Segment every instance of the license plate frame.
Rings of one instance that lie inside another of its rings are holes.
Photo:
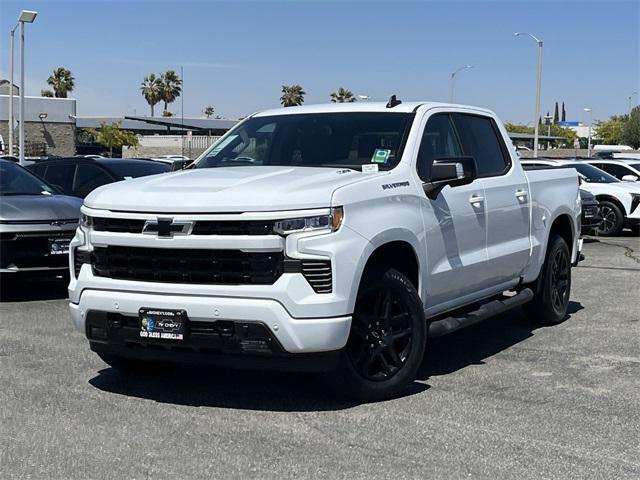
[[[183,341],[186,335],[188,319],[187,312],[183,309],[167,309],[147,307],[139,308],[139,337],[145,339],[163,341]]]

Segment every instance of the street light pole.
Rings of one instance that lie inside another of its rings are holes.
[[[450,78],[450,103],[454,103],[455,85],[455,75],[459,72],[463,70],[473,68],[473,66],[471,65],[465,65],[452,72]]]
[[[547,136],[550,137],[550,131],[551,121],[553,118],[552,116],[548,115],[544,116],[545,122],[548,128],[548,132]],[[550,148],[550,140],[548,137],[547,144],[547,152]]]
[[[584,111],[589,113],[589,120],[588,141],[588,155],[589,159],[591,157],[592,145],[592,109],[590,108],[584,108]]]
[[[13,110],[14,104],[13,100],[14,80],[14,43],[15,31],[19,25],[17,24],[10,32],[10,51],[9,55],[10,61],[10,77],[9,100],[9,139],[9,155],[14,155],[14,130],[15,126]]]
[[[526,35],[533,39],[537,43],[538,47],[537,81],[535,115],[534,123],[535,127],[534,132],[534,158],[537,158],[538,154],[539,121],[540,113],[541,80],[542,64],[543,42],[535,36],[529,33],[523,32],[515,32],[514,36]]]
[[[19,108],[19,164],[24,166],[25,162],[25,152],[24,148],[25,138],[24,113],[24,84],[25,80],[24,67],[24,39],[25,23],[33,23],[38,13],[33,11],[22,10],[18,20],[20,27],[20,75]]]

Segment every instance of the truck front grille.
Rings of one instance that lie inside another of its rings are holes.
[[[191,235],[269,235],[273,234],[274,220],[231,220],[215,221],[204,220],[200,221],[196,221]],[[108,218],[95,217],[93,220],[93,229],[96,231],[101,231],[121,233],[130,233],[141,234],[146,220],[134,219]]]
[[[51,255],[49,244],[49,239],[63,239],[70,240],[74,235],[74,231],[55,231],[53,232],[34,232],[14,233],[8,232],[0,234],[0,268],[8,268],[12,267],[25,268],[62,268],[68,266],[68,254]]]
[[[94,274],[98,276],[126,280],[203,284],[273,284],[280,276],[283,270],[284,256],[282,252],[254,253],[230,250],[175,249],[109,246],[107,247],[95,247],[91,259]]]

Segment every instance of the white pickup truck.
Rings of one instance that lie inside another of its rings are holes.
[[[574,169],[549,169],[525,173],[504,128],[494,113],[483,108],[426,102],[403,103],[393,98],[387,103],[363,103],[292,107],[257,113],[240,122],[184,171],[130,180],[98,188],[84,200],[80,226],[71,244],[70,312],[76,327],[88,338],[91,349],[114,368],[130,370],[164,361],[208,363],[237,367],[319,370],[345,393],[365,401],[395,396],[416,377],[429,337],[442,335],[524,303],[536,321],[553,324],[565,319],[570,296],[571,268],[580,257],[580,200],[577,175]]]

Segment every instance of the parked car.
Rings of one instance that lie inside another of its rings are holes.
[[[96,188],[103,185],[124,180],[163,173],[171,170],[170,165],[149,160],[135,159],[103,158],[68,157],[49,160],[39,161],[26,166],[33,172],[50,183],[58,187],[67,195],[83,198]]]
[[[640,178],[640,159],[588,159],[586,162],[608,173],[622,181],[637,182]]]
[[[566,317],[571,285],[571,268],[580,257],[578,176],[572,168],[524,172],[503,125],[492,111],[480,108],[436,103],[401,103],[393,97],[388,104],[368,103],[292,107],[255,114],[232,129],[181,173],[102,186],[85,198],[79,231],[72,243],[73,263],[69,307],[75,327],[88,337],[90,348],[115,369],[135,369],[139,363],[167,360],[271,368],[323,370],[338,389],[363,401],[392,397],[413,381],[423,358],[427,337],[445,334],[525,303],[534,321],[555,325]]]
[[[68,254],[70,241],[74,236],[80,213],[81,200],[60,194],[56,189],[13,161],[0,159],[0,275],[30,272],[66,274],[69,268]]]
[[[591,234],[597,231],[597,229],[602,221],[602,217],[600,213],[600,207],[595,195],[581,188],[580,193],[582,207],[581,222],[581,232],[584,234]]]
[[[603,220],[597,230],[599,235],[618,235],[626,227],[632,229],[636,234],[640,233],[640,184],[629,182],[623,182],[611,175],[583,161],[542,158],[523,161],[523,166],[528,168],[535,167],[554,167],[575,168],[583,181],[581,188],[595,195],[600,205],[600,212]]]

